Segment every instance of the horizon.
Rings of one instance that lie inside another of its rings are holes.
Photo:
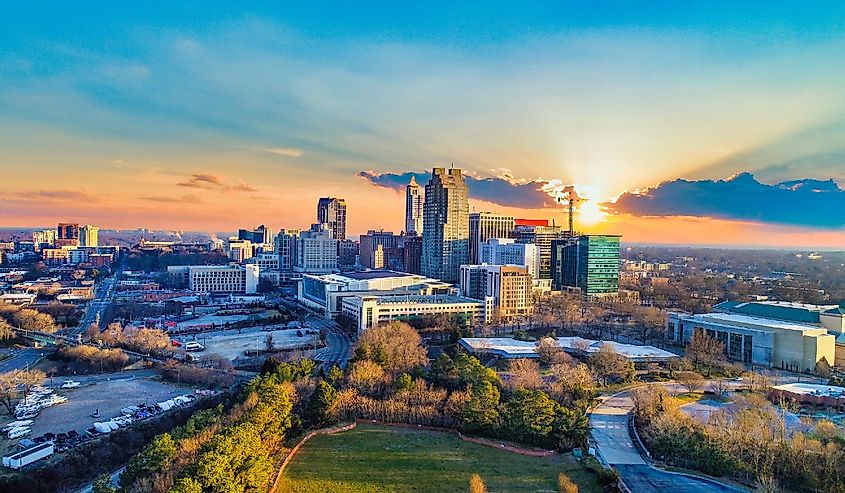
[[[8,13],[0,41],[6,48],[0,71],[0,168],[6,181],[0,193],[0,226],[15,227],[64,221],[94,224],[109,229],[229,231],[255,224],[302,229],[314,222],[318,197],[346,198],[351,237],[375,228],[401,232],[404,215],[403,186],[413,175],[422,186],[432,167],[455,165],[467,176],[471,210],[566,222],[566,209],[556,202],[570,185],[584,198],[575,215],[577,229],[591,234],[619,234],[630,243],[750,248],[835,250],[845,245],[845,87],[838,83],[845,77],[845,5],[820,1],[812,16],[787,1],[755,6],[716,1],[700,6],[667,2],[514,6],[503,3],[416,8],[336,5],[330,14],[308,5],[252,4],[238,7],[209,1],[201,11],[164,3],[155,11],[126,6],[23,7]]]

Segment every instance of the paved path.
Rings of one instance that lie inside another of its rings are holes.
[[[634,408],[629,392],[624,391],[608,398],[594,410],[590,416],[591,433],[597,445],[599,452],[606,462],[618,471],[622,480],[633,493],[679,492],[710,493],[737,492],[741,490],[712,481],[682,474],[668,472],[653,467],[645,461],[634,444],[628,430],[628,415]]]

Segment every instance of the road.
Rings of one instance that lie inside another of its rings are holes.
[[[618,471],[622,480],[631,491],[637,493],[648,493],[674,491],[705,493],[737,492],[741,490],[708,480],[683,474],[664,471],[651,466],[639,453],[628,430],[628,416],[634,408],[629,392],[624,391],[607,398],[590,414],[591,433],[597,445],[598,451],[608,464]]]
[[[352,343],[350,339],[338,326],[334,321],[320,317],[309,317],[307,321],[311,327],[320,330],[324,328],[327,330],[326,341],[326,347],[319,349],[314,358],[321,361],[327,369],[336,364],[343,369],[351,357],[352,349]]]
[[[6,373],[15,370],[21,370],[30,368],[43,357],[43,350],[36,348],[24,348],[19,350],[16,350],[14,354],[8,358],[0,361],[0,373]]]
[[[86,330],[91,324],[101,320],[105,312],[114,299],[114,295],[122,273],[126,265],[126,261],[124,257],[119,260],[114,273],[100,282],[95,289],[94,297],[88,304],[84,315],[80,321],[78,326],[69,330],[68,335],[74,336]]]

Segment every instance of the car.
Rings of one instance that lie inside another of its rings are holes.
[[[81,383],[72,380],[68,380],[62,384],[60,388],[65,389],[70,389],[77,388],[81,386]]]

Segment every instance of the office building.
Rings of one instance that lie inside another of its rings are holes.
[[[294,271],[302,273],[323,274],[334,272],[338,267],[338,241],[334,239],[324,224],[314,224],[310,231],[300,232],[297,242],[296,260],[294,264]]]
[[[80,242],[80,234],[79,225],[76,223],[59,223],[57,227],[57,235],[54,246],[59,248],[63,246],[79,246]]]
[[[341,310],[343,298],[351,296],[375,295],[380,296],[433,295],[455,294],[456,290],[449,284],[419,275],[383,270],[368,271],[339,274],[313,275],[309,274],[303,275],[298,285],[298,300],[306,306],[324,313],[327,318],[334,318]]]
[[[519,224],[515,224],[514,235],[518,243],[533,244],[537,246],[537,251],[539,278],[544,279],[551,279],[552,271],[551,263],[552,251],[551,245],[553,241],[568,238],[568,232],[555,225],[543,225],[533,224],[533,221],[521,220]]]
[[[98,243],[98,238],[99,228],[96,226],[90,225],[86,225],[80,228],[80,235],[79,237],[81,246],[90,247],[97,247],[99,242]]]
[[[460,169],[433,168],[432,176],[425,189],[423,248],[421,266],[421,272],[426,276],[454,283],[459,281],[460,266],[467,263],[469,258],[469,215],[468,190]]]
[[[270,245],[274,244],[272,231],[264,225],[261,225],[253,230],[243,229],[239,229],[238,234],[238,239],[248,241],[255,245]]]
[[[471,298],[482,300],[492,298],[498,314],[504,321],[511,321],[526,317],[530,314],[533,306],[532,293],[532,276],[524,266],[512,265],[462,265],[461,270],[461,279],[460,283],[461,295]]]
[[[335,240],[342,240],[346,239],[346,232],[347,210],[346,203],[344,199],[329,197],[319,199],[317,207],[317,223],[326,225],[331,237]]]
[[[352,320],[357,329],[359,335],[368,329],[395,320],[408,322],[423,319],[432,319],[443,314],[453,316],[464,326],[483,324],[487,321],[488,314],[492,312],[491,300],[478,300],[459,296],[447,295],[413,295],[391,296],[366,295],[345,297],[342,301],[342,313]]]
[[[32,236],[33,245],[36,250],[40,250],[44,248],[52,248],[55,244],[57,236],[57,230],[48,229],[48,230],[33,231]]]
[[[619,273],[620,259],[619,251],[620,235],[582,235],[571,239],[563,240],[556,240],[552,242],[552,261],[553,271],[552,282],[554,289],[560,290],[569,289],[577,289],[586,296],[596,296],[617,295],[619,291]]]
[[[366,235],[361,235],[359,241],[359,254],[360,264],[364,267],[370,269],[382,269],[387,267],[387,262],[388,250],[393,250],[394,252],[404,244],[404,237],[399,235],[393,234],[392,232],[369,230]]]
[[[469,213],[469,264],[476,264],[481,263],[481,247],[489,238],[508,238],[513,234],[514,228],[514,217],[490,212]]]
[[[405,238],[403,252],[403,260],[404,272],[415,274],[421,274],[422,236],[410,236]]]
[[[273,285],[278,286],[281,280],[280,273],[280,256],[275,253],[260,253],[254,257],[253,261],[259,268],[260,278],[270,281]]]
[[[348,267],[354,266],[358,263],[359,249],[359,243],[352,240],[347,239],[338,242],[338,265]]]
[[[516,243],[515,239],[507,238],[492,238],[481,244],[480,261],[481,264],[499,265],[520,265],[525,267],[535,280],[539,280],[539,261],[537,253],[537,246],[532,243]]]
[[[405,233],[409,235],[413,233],[419,236],[423,234],[423,217],[425,197],[424,193],[425,189],[419,186],[412,174],[410,182],[406,187],[406,203],[405,226]]]
[[[260,270],[257,264],[240,265],[235,263],[228,265],[173,266],[168,267],[168,274],[180,277],[190,290],[198,292],[216,294],[256,294],[260,275]]]
[[[722,342],[729,359],[755,365],[799,371],[815,371],[816,364],[823,358],[830,364],[835,360],[836,345],[834,336],[823,327],[802,323],[790,322],[735,313],[712,313],[691,315],[671,312],[667,318],[666,337],[671,340],[686,345],[690,343],[698,331]]]
[[[230,237],[228,241],[228,249],[227,254],[230,259],[236,262],[241,263],[248,259],[252,258],[255,254],[254,245],[249,239],[239,239],[239,237]]]

